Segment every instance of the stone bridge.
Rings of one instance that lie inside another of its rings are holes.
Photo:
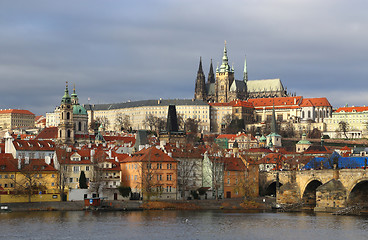
[[[280,171],[260,172],[259,177],[259,185],[260,195],[276,195],[276,201],[280,204],[302,204],[306,207],[314,208],[317,211],[328,211],[346,207],[353,204],[368,205],[368,169],[344,169],[334,170],[315,170],[293,171]],[[279,181],[279,187],[277,187],[277,174]]]

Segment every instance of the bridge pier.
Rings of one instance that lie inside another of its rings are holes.
[[[333,179],[320,186],[316,189],[316,206],[313,211],[333,212],[335,211],[346,207],[347,192],[345,187],[343,185],[340,180],[336,179]]]

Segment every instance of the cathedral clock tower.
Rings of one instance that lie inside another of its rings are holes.
[[[229,66],[228,61],[226,44],[226,40],[225,42],[224,51],[222,59],[222,63],[219,69],[217,66],[216,73],[216,101],[221,103],[228,102],[230,99],[230,87],[234,80],[234,69]]]

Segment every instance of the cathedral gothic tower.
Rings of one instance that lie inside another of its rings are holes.
[[[206,101],[207,99],[206,87],[205,80],[205,76],[203,72],[202,65],[202,61],[200,57],[200,59],[199,68],[197,74],[196,82],[195,87],[195,94],[194,96],[195,100],[202,100]]]
[[[70,96],[69,95],[68,85],[66,84],[65,94],[64,95],[61,101],[60,110],[60,123],[58,127],[58,142],[62,144],[73,144],[74,142],[74,136],[73,119],[73,115],[72,100]]]
[[[226,40],[225,43],[224,50],[223,54],[221,67],[216,69],[216,101],[222,103],[229,102],[231,96],[229,95],[230,87],[232,84],[234,80],[234,70],[229,66],[228,61],[226,44]]]

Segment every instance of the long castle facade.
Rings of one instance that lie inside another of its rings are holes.
[[[236,80],[234,76],[234,68],[228,64],[228,60],[226,42],[225,43],[221,66],[216,68],[216,75],[214,74],[212,60],[211,61],[207,82],[206,81],[202,66],[202,60],[200,57],[200,61],[195,86],[195,92],[194,99],[212,102],[221,102],[219,103],[230,102],[238,99],[241,100],[252,98],[287,97],[287,92],[280,79],[248,80],[246,60],[244,64],[243,79],[241,80]]]

